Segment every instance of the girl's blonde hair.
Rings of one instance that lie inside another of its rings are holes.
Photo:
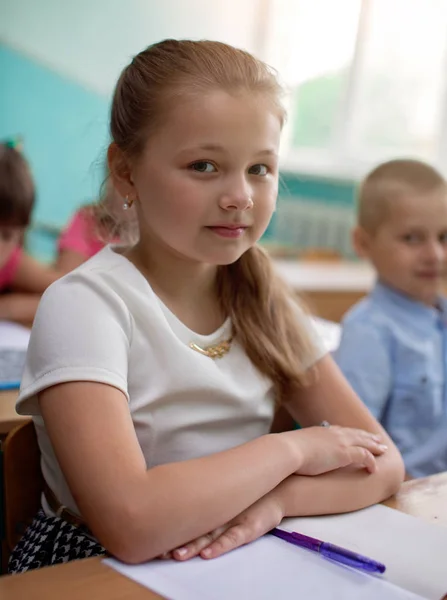
[[[111,138],[127,158],[137,158],[145,147],[148,137],[164,123],[172,106],[189,98],[194,98],[214,90],[222,90],[234,95],[241,92],[258,93],[269,96],[281,122],[285,121],[285,111],[281,103],[283,92],[272,69],[246,52],[223,43],[210,41],[165,40],[149,47],[136,56],[121,74],[115,89],[111,110]],[[269,257],[259,246],[247,250],[234,264],[219,267],[217,283],[220,300],[224,311],[232,320],[233,334],[242,345],[255,366],[276,384],[281,399],[291,387],[307,382],[307,367],[312,359],[314,348],[308,331],[300,327],[291,293],[274,271]]]

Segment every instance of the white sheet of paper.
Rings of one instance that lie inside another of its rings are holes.
[[[439,600],[447,591],[447,528],[433,524],[381,505],[376,505],[360,511],[343,515],[305,518],[286,519],[281,523],[282,528],[297,531],[341,546],[373,558],[387,565],[386,578],[398,586],[409,590],[433,600]]]
[[[0,349],[15,350],[26,350],[28,346],[30,335],[30,329],[16,323],[8,321],[0,320]]]
[[[286,600],[298,597],[331,600],[392,600],[424,598],[430,600],[440,600],[447,591],[447,529],[379,505],[353,513],[335,516],[286,519],[281,524],[282,528],[302,532],[356,551],[384,563],[388,567],[384,576],[375,577],[326,560],[317,554],[294,546],[272,536],[268,536],[215,560],[205,561],[199,558],[183,563],[171,561],[153,561],[144,565],[130,566],[108,558],[105,562],[128,577],[172,600],[252,600]]]
[[[371,576],[328,561],[316,554],[294,546],[272,536],[265,537],[215,560],[205,561],[199,558],[182,563],[171,561],[153,561],[144,565],[132,566],[122,564],[112,559],[105,559],[106,563],[124,575],[149,588],[170,600],[295,600],[299,598],[317,600],[418,600],[422,598],[377,577]]]

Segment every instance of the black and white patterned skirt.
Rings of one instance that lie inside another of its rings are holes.
[[[89,533],[85,528],[75,526],[58,517],[47,517],[41,508],[10,556],[8,567],[8,573],[18,573],[46,566],[68,562],[73,560],[96,556],[105,555],[106,551]]]

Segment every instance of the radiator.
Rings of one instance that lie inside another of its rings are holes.
[[[351,243],[351,232],[355,219],[353,207],[337,206],[331,206],[326,203],[298,198],[284,198],[280,200],[270,231],[270,240],[274,243],[302,250],[309,248],[328,248],[338,251],[343,257],[351,258],[355,256]]]

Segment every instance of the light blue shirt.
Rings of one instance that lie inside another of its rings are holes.
[[[447,397],[445,379],[447,356],[447,300],[440,297],[438,310],[413,300],[378,282],[370,295],[352,308],[344,318],[340,346],[333,356],[353,388],[390,435],[402,454],[408,474],[418,477],[447,470]]]

